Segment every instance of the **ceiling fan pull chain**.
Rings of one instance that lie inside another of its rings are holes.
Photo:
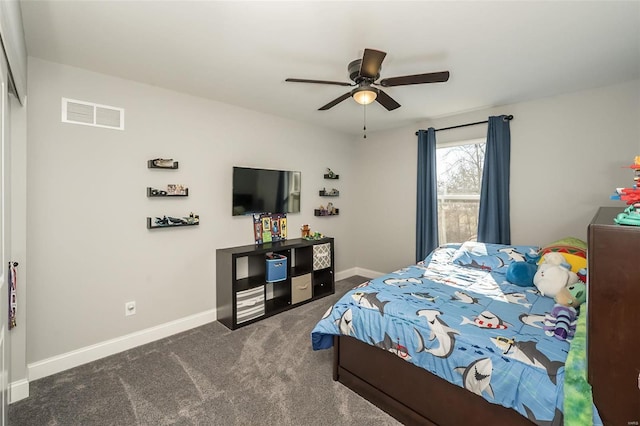
[[[363,105],[364,112],[364,116],[363,121],[364,121],[363,134],[363,139],[366,139],[366,104]]]

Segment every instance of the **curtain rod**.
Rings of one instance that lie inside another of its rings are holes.
[[[435,129],[436,132],[439,131],[447,130],[475,125],[488,123],[488,120],[484,120],[486,121],[481,121],[477,122],[458,125],[439,129]],[[513,120],[514,116],[512,115],[508,115],[503,118],[508,121]],[[418,133],[418,132],[414,133],[417,137]]]

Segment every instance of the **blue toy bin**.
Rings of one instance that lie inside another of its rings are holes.
[[[266,258],[266,282],[277,282],[281,281],[286,280],[287,276],[287,257],[279,254],[269,254]]]

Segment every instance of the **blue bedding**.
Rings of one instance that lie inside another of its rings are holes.
[[[349,291],[328,310],[312,331],[311,338],[314,351],[332,347],[333,335],[345,334],[388,351],[484,398],[490,402],[512,408],[536,423],[541,424],[561,419],[563,403],[564,365],[569,349],[569,343],[547,335],[542,328],[545,314],[553,309],[554,299],[539,295],[534,287],[519,287],[506,281],[505,274],[509,264],[537,251],[537,246],[509,246],[469,242],[462,244],[451,244],[439,247],[422,262],[366,282]]]

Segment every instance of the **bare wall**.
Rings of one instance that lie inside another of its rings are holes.
[[[616,187],[631,185],[633,174],[620,166],[629,165],[638,152],[640,104],[640,82],[636,80],[627,83],[458,115],[422,123],[418,125],[370,135],[357,141],[357,196],[359,205],[366,206],[358,220],[358,252],[356,263],[359,267],[380,272],[388,272],[415,262],[416,161],[417,145],[416,130],[432,126],[438,128],[484,120],[490,115],[512,114],[516,117],[511,123],[512,150],[511,155],[511,234],[513,244],[545,244],[566,236],[574,236],[586,240],[587,226],[599,206],[607,205],[625,207],[622,202],[608,200]],[[442,142],[486,137],[486,124],[436,133],[437,140]]]
[[[27,156],[27,237],[29,273],[27,319],[27,363],[35,362],[215,308],[215,249],[253,243],[251,217],[231,217],[231,191],[232,165],[298,170],[302,172],[301,213],[289,215],[289,236],[298,237],[301,224],[336,238],[336,270],[354,268],[355,262],[348,224],[355,215],[350,165],[354,159],[352,138],[331,131],[235,107],[29,57],[28,147]],[[125,131],[61,123],[61,97],[125,108]],[[322,201],[317,191],[327,184],[322,178],[327,166],[340,174],[340,217],[314,218],[313,211]],[[146,230],[146,217],[162,215],[184,216],[192,212],[200,215],[201,224],[197,227],[155,230]],[[174,199],[147,199],[146,186],[161,187],[177,182],[189,187],[189,197]],[[179,170],[148,170],[147,160],[161,157],[179,160]],[[137,301],[137,315],[124,317],[125,301]]]

